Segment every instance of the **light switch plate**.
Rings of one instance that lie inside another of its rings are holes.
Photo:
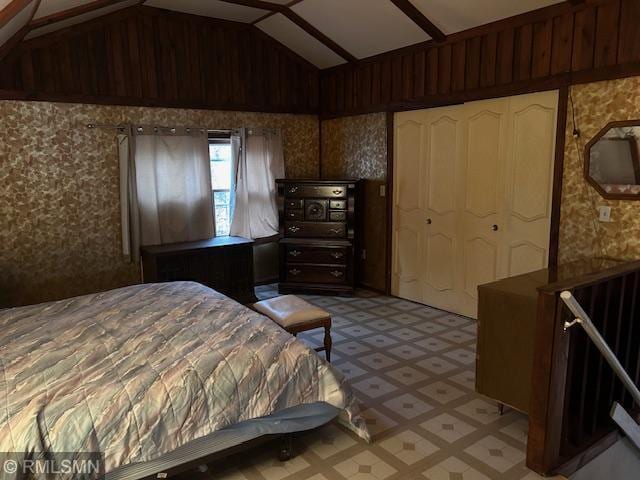
[[[599,214],[599,218],[598,218],[600,222],[611,222],[611,207],[609,206],[599,206],[598,209]]]
[[[386,185],[380,185],[379,188],[379,196],[381,197],[385,197],[386,195]]]

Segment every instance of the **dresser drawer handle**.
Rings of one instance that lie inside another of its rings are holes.
[[[301,272],[301,271],[297,269],[296,269],[289,270],[289,273],[295,276],[299,275]]]
[[[338,234],[342,233],[342,229],[334,228],[328,230],[333,233]]]
[[[339,195],[343,193],[344,192],[340,189],[336,189],[332,191],[334,195]]]
[[[343,253],[335,252],[330,255],[334,258],[337,259],[338,259],[342,258],[344,255]]]
[[[344,273],[340,271],[335,270],[330,272],[331,275],[337,278],[341,277],[345,274]]]
[[[289,193],[296,193],[298,191],[298,187],[296,186],[294,186],[289,188]]]
[[[300,229],[301,228],[296,226],[292,226],[288,228],[289,231],[295,233],[299,231]]]
[[[295,250],[291,251],[290,250],[289,254],[294,257],[297,257],[302,254],[302,252]]]
[[[296,217],[296,213],[291,212],[290,214],[289,212],[289,216],[292,218],[295,218]]]

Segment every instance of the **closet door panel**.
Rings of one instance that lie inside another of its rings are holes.
[[[455,306],[459,295],[457,282],[458,272],[458,217],[456,191],[458,187],[458,158],[460,153],[462,130],[459,106],[427,110],[427,137],[425,193],[425,225],[424,302],[445,309],[450,309]]]
[[[422,282],[424,275],[424,215],[423,190],[425,129],[424,124],[424,114],[420,112],[406,112],[395,115],[395,133],[394,160],[395,176],[393,198],[393,250],[392,293],[398,296],[419,302],[423,301],[422,296]]]
[[[466,123],[463,157],[464,178],[463,187],[459,192],[464,207],[460,219],[460,239],[462,246],[463,269],[460,274],[461,278],[463,298],[458,311],[468,316],[475,317],[477,312],[478,285],[496,280],[506,268],[501,259],[501,243],[504,235],[501,227],[504,217],[504,189],[508,102],[504,99],[468,103],[464,107]]]
[[[490,215],[498,213],[501,191],[501,149],[503,117],[503,112],[496,112],[491,106],[487,106],[469,118],[467,126],[466,178],[464,195],[465,199],[464,203],[466,212],[478,218],[484,218]],[[472,107],[472,111],[476,109]]]
[[[505,233],[507,271],[504,276],[513,276],[545,268],[548,262],[551,205],[555,148],[555,139],[558,95],[556,91],[540,93],[510,98],[509,150],[507,157],[507,172],[505,209],[507,226]]]

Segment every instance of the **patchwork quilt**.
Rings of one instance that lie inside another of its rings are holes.
[[[0,310],[0,452],[104,452],[107,472],[124,465],[155,459],[191,441],[242,421],[265,416],[293,406],[321,401],[342,409],[341,420],[365,440],[369,439],[365,423],[358,412],[356,401],[343,377],[310,349],[263,316],[200,284],[188,282],[140,285],[38,305]]]

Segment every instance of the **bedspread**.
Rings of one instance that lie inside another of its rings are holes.
[[[265,416],[296,405],[324,401],[343,410],[342,420],[364,439],[369,439],[365,424],[358,413],[356,401],[342,376],[310,349],[263,316],[204,286],[189,282],[140,285],[55,302],[0,311],[0,452],[104,452],[107,471],[126,464],[154,459],[190,441],[242,421]]]

